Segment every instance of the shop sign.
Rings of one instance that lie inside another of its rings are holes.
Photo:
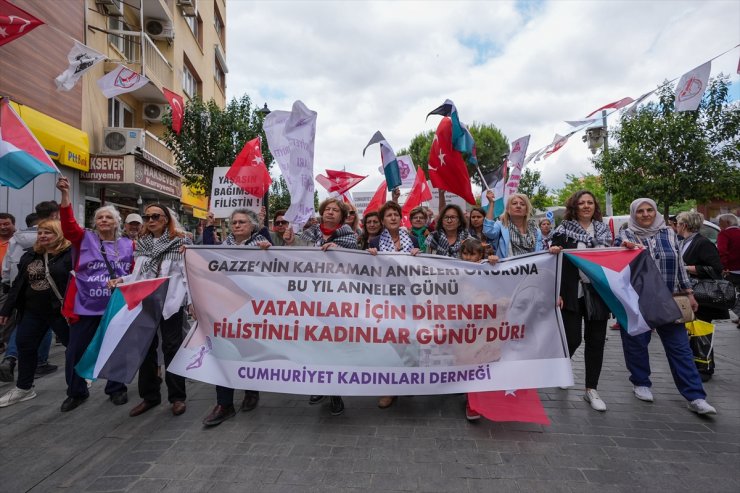
[[[124,183],[124,177],[125,164],[123,156],[99,156],[91,158],[89,171],[80,173],[80,180],[101,183]]]
[[[134,183],[138,184],[144,187],[178,198],[181,196],[181,183],[180,179],[172,175],[166,173],[158,169],[140,162],[136,160],[135,164]]]

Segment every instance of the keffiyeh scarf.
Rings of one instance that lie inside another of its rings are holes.
[[[414,247],[410,236],[405,230],[401,229],[398,232],[400,243],[400,248],[397,250],[394,242],[388,230],[384,229],[379,238],[379,246],[378,251],[385,252],[410,252]]]
[[[338,247],[349,249],[358,249],[357,236],[349,225],[344,224],[329,237],[325,241],[319,225],[315,225],[302,232],[299,236],[302,240],[310,243],[317,247],[327,243],[334,242]]]
[[[534,220],[527,221],[527,232],[523,234],[520,232],[518,227],[511,222],[508,227],[509,231],[510,241],[509,246],[511,255],[514,256],[532,253],[535,249],[537,238],[537,232],[538,228]]]
[[[455,258],[459,258],[462,243],[469,237],[469,233],[465,230],[458,231],[457,239],[454,244],[450,245],[448,241],[447,236],[443,230],[433,232],[430,236],[429,247],[430,252],[439,255]]]
[[[238,243],[235,238],[233,234],[229,234],[223,244],[225,245],[238,246],[253,246],[260,242],[264,241],[268,241],[261,235],[257,232],[255,232],[246,240],[242,243]]]
[[[608,247],[612,245],[613,238],[610,230],[603,222],[594,220],[592,223],[594,230],[594,236],[591,236],[581,225],[578,221],[572,220],[564,220],[556,229],[557,233],[577,242],[584,243],[587,248]]]
[[[147,257],[147,260],[143,264],[141,272],[144,274],[149,273],[159,277],[160,266],[165,259],[178,261],[184,258],[180,248],[186,243],[182,237],[170,238],[168,231],[165,231],[158,239],[150,235],[146,235],[139,239],[134,254],[134,258],[143,257]]]

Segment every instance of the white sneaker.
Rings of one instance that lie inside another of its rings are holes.
[[[601,399],[598,393],[595,389],[590,389],[586,391],[583,397],[585,401],[589,402],[591,406],[594,410],[604,412],[607,408],[605,402]]]
[[[634,386],[634,394],[636,398],[642,401],[649,402],[653,402],[654,398],[652,393],[649,387],[643,386]]]
[[[713,414],[717,414],[716,410],[713,406],[709,405],[705,399],[697,399],[688,403],[688,408],[692,411],[700,415]]]
[[[30,400],[36,397],[38,395],[32,389],[24,390],[16,387],[5,394],[0,398],[0,407],[6,407],[16,403],[25,401]]]

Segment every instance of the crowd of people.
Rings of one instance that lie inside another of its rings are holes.
[[[417,207],[409,213],[410,227],[405,227],[397,197],[360,219],[356,208],[332,197],[319,204],[318,217],[297,233],[285,218],[285,211],[275,211],[269,229],[263,214],[236,208],[228,219],[228,230],[219,231],[212,214],[197,237],[184,233],[172,211],[159,203],[145,206],[142,214],[129,214],[124,221],[113,205],[96,209],[91,230],[82,228],[73,214],[67,178],[58,178],[61,203],[41,202],[26,219],[27,229],[17,231],[14,216],[0,212],[0,259],[2,263],[2,291],[0,295],[0,323],[5,354],[0,365],[0,382],[16,381],[15,387],[0,397],[0,408],[37,397],[33,389],[34,379],[57,369],[47,362],[53,333],[65,348],[66,397],[60,411],[69,412],[88,400],[90,384],[74,371],[97,329],[113,289],[121,283],[170,276],[162,320],[138,373],[139,403],[128,412],[133,418],[161,404],[161,383],[164,378],[172,414],[177,416],[186,412],[186,378],[161,369],[169,365],[183,341],[190,303],[183,251],[191,242],[263,248],[274,246],[314,247],[321,251],[337,248],[416,255],[424,253],[493,264],[501,259],[538,252],[560,253],[565,249],[619,247],[648,249],[670,292],[686,295],[699,320],[728,319],[728,311],[702,305],[693,298],[691,278],[726,278],[740,288],[740,229],[735,215],[720,216],[721,231],[716,246],[698,232],[704,218],[694,211],[677,215],[675,229],[666,224],[653,199],[639,198],[631,204],[628,224],[613,237],[594,194],[583,189],[567,199],[564,219],[556,226],[550,219],[534,220],[530,198],[520,193],[509,195],[503,214],[495,218],[493,208],[474,208],[466,214],[458,205],[441,203],[437,217],[426,207]],[[558,300],[570,357],[584,343],[585,385],[584,400],[597,412],[608,408],[598,391],[610,310],[584,274],[565,257]],[[696,366],[685,326],[677,322],[654,328],[662,342],[676,387],[687,400],[689,409],[701,415],[717,412],[707,401],[703,385],[716,369]],[[636,399],[653,402],[648,353],[652,332],[632,336],[621,329],[622,348]],[[212,427],[235,415],[234,389],[216,386],[216,405],[202,423]],[[126,383],[107,381],[104,391],[115,406],[128,403]],[[311,395],[308,401],[312,406],[328,399],[332,416],[342,414],[345,406],[341,396]],[[246,390],[240,409],[249,412],[259,405],[259,391]],[[396,396],[381,396],[377,404],[381,409],[393,406]],[[465,416],[470,420],[480,418],[468,405]],[[490,205],[495,201],[493,191],[485,192]]]

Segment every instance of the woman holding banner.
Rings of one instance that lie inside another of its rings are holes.
[[[459,258],[463,242],[470,236],[467,230],[463,212],[461,208],[454,204],[449,204],[442,208],[436,226],[435,231],[427,237],[427,252],[433,254],[455,258]]]
[[[495,196],[494,191],[490,189],[485,193],[490,205],[483,225],[483,232],[496,247],[496,254],[499,258],[503,258],[535,252],[542,251],[542,238],[541,233],[536,223],[532,218],[533,210],[531,203],[526,195],[518,193],[510,194],[507,200],[505,210],[496,222],[493,217]]]
[[[680,247],[675,232],[665,224],[664,218],[657,213],[657,204],[650,198],[639,198],[631,203],[628,226],[615,241],[615,245],[621,245],[627,248],[647,248],[660,272],[669,290],[674,293],[684,293],[688,295],[692,308],[695,312],[698,308],[680,251]],[[708,404],[699,373],[694,362],[685,326],[681,323],[671,323],[655,328],[663,344],[675,384],[682,396],[688,400],[688,408],[699,415],[716,414],[715,408]],[[652,402],[648,346],[651,339],[652,330],[632,337],[624,330],[620,330],[626,365],[630,373],[630,380],[634,386],[634,394],[640,400]]]
[[[287,230],[284,237],[286,245],[293,246],[312,246],[319,247],[323,251],[327,251],[332,248],[358,249],[358,242],[357,235],[346,222],[349,210],[345,203],[336,198],[328,198],[321,203],[319,207],[321,222],[306,229],[299,235],[295,235],[292,229]],[[344,404],[341,396],[330,396],[330,409],[333,416],[341,415],[344,411]],[[312,395],[309,400],[309,404],[314,405],[323,401],[326,396]]]
[[[412,228],[410,232],[416,239],[420,250],[424,252],[426,251],[426,241],[431,232],[427,226],[428,217],[424,207],[423,206],[419,206],[413,209],[412,209],[409,215]]]
[[[269,248],[272,244],[258,231],[259,225],[259,219],[255,213],[247,209],[240,208],[233,211],[230,217],[230,224],[231,232],[222,245],[250,247],[257,246],[263,249]],[[217,404],[211,412],[203,421],[204,426],[215,426],[230,418],[235,416],[234,399],[234,389],[220,386],[216,387]],[[245,396],[240,408],[244,412],[251,411],[257,407],[259,400],[259,391],[245,390]]]
[[[383,228],[381,222],[380,217],[377,211],[372,211],[364,215],[363,220],[362,234],[358,238],[358,245],[360,250],[368,250],[370,241],[371,241],[379,236]]]
[[[584,339],[585,341],[584,357],[585,363],[585,391],[584,398],[596,411],[606,411],[606,405],[597,392],[597,387],[602,366],[607,324],[610,314],[609,309],[593,287],[588,278],[571,263],[565,255],[560,286],[560,295],[563,301],[561,313],[571,358]],[[566,249],[602,248],[611,246],[613,238],[609,228],[602,221],[602,216],[599,205],[592,193],[584,189],[573,194],[567,199],[564,220],[553,232],[551,248],[559,251]]]

